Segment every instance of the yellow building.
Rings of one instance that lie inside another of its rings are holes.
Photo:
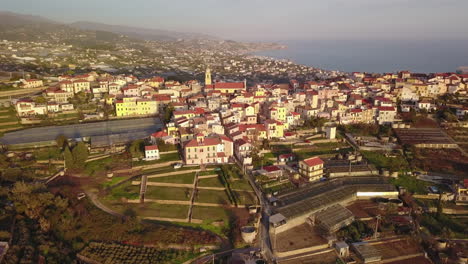
[[[252,116],[256,115],[255,109],[254,107],[249,105],[250,106],[248,106],[244,108],[245,116]]]
[[[284,124],[278,121],[272,120],[266,120],[265,122],[265,126],[267,134],[267,138],[269,139],[276,138],[280,138],[284,136]]]
[[[182,117],[186,117],[184,118],[190,119],[196,116],[197,115],[196,111],[192,110],[177,110],[179,111],[174,111],[173,114],[175,119],[181,118]]]
[[[324,162],[318,157],[313,157],[299,162],[299,172],[301,176],[309,180],[310,182],[320,180],[320,179],[323,175],[323,170]]]
[[[270,117],[271,119],[283,122],[287,121],[286,120],[286,108],[283,106],[277,106],[275,107],[270,109],[270,113],[269,111]]]
[[[254,96],[265,96],[265,90],[263,88],[259,88],[255,91]]]
[[[123,98],[122,100],[116,101],[115,108],[116,106],[116,116],[120,117],[127,116],[152,115],[158,114],[158,105],[157,101],[153,100],[144,99],[128,98]]]
[[[162,87],[162,86],[164,83],[164,78],[160,77],[154,77],[150,79],[147,82],[148,85],[154,88],[158,88]]]

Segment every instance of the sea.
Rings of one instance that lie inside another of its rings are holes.
[[[392,40],[336,40],[280,41],[277,43],[287,45],[288,49],[276,50],[271,50],[256,52],[255,55],[265,56],[280,59],[288,59],[296,63],[328,70],[337,70],[345,72],[365,72],[374,73],[395,72],[403,70],[420,73],[451,72],[455,72],[460,66],[468,66],[468,39],[466,40]]]

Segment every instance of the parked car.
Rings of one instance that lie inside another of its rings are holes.
[[[77,195],[77,199],[80,200],[86,197],[86,194],[84,193],[80,193]]]
[[[177,163],[173,165],[174,170],[175,169],[179,169],[183,167],[183,164],[181,163]]]

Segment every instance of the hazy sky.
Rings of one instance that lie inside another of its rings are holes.
[[[0,0],[0,9],[27,14],[39,15],[63,22],[72,22],[80,20],[94,21],[111,24],[118,24],[190,32],[201,32],[229,39],[246,40],[275,40],[356,39],[438,39],[443,40],[468,39],[468,0],[293,0],[72,0]]]

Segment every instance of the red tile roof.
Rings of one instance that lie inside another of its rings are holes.
[[[377,110],[382,111],[395,111],[395,108],[392,106],[381,106],[377,108],[379,109]]]
[[[305,164],[311,167],[322,164],[324,164],[323,160],[318,157],[311,157],[313,158],[305,159],[304,162]]]
[[[145,146],[145,151],[156,150],[158,150],[158,146],[156,145],[151,145],[149,146]]]
[[[269,166],[267,166],[263,167],[264,170],[268,172],[273,172],[282,170],[277,166],[273,165]]]
[[[219,83],[215,83],[214,86],[215,89],[244,89],[245,87],[243,82],[217,82]]]
[[[169,135],[165,132],[163,131],[159,131],[154,133],[151,135],[151,136],[155,138],[161,138]]]

